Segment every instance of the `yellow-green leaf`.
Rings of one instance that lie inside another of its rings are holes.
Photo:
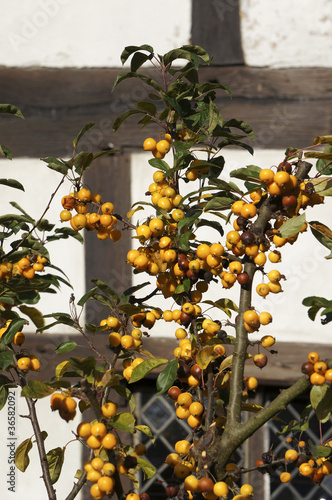
[[[130,378],[129,383],[133,383],[143,378],[149,373],[156,368],[165,364],[168,363],[168,359],[150,359],[144,361],[135,367],[132,373]]]
[[[130,413],[127,412],[123,413],[119,413],[114,416],[111,421],[111,425],[115,428],[119,430],[132,433],[134,431],[135,423],[135,417]]]
[[[332,135],[325,135],[323,136],[319,136],[315,137],[315,138],[313,142],[314,145],[327,144],[332,144]]]
[[[52,450],[51,450],[47,453],[46,457],[48,464],[50,475],[51,480],[52,484],[55,484],[59,478],[61,471],[64,459],[64,454],[65,448],[62,448],[58,447]]]
[[[243,403],[241,404],[241,408],[243,411],[247,411],[256,413],[263,409],[263,407],[262,406],[255,404]]]
[[[302,229],[304,222],[305,224],[306,217],[305,213],[304,213],[299,216],[296,216],[289,219],[279,228],[279,233],[282,238],[286,238],[291,237],[297,234]]]
[[[198,353],[196,357],[196,362],[199,367],[203,370],[207,367],[210,362],[216,357],[216,355],[213,350],[215,348],[212,346],[204,346]]]
[[[148,426],[144,425],[136,425],[135,428],[135,430],[138,430],[142,432],[148,436],[152,442],[153,443],[155,443],[155,438],[152,433],[150,428]]]
[[[70,367],[70,362],[67,360],[57,365],[55,372],[55,375],[57,380],[60,380],[64,374]]]
[[[15,454],[15,464],[18,469],[22,472],[25,472],[30,462],[30,460],[28,454],[32,447],[32,438],[29,438],[21,443],[17,448]]]
[[[42,314],[38,309],[33,307],[29,307],[25,305],[20,305],[19,308],[21,312],[30,318],[37,328],[43,328],[45,325],[45,321]]]
[[[151,463],[144,459],[140,457],[138,457],[137,460],[137,462],[144,474],[144,479],[146,480],[151,478],[155,475],[156,471],[156,469]]]
[[[54,387],[51,385],[41,381],[35,380],[30,380],[27,385],[22,389],[21,394],[22,397],[26,397],[36,399],[42,398],[52,394],[54,391]]]

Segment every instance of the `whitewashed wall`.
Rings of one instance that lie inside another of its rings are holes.
[[[47,168],[45,163],[38,159],[15,159],[11,161],[3,159],[0,164],[1,177],[10,177],[19,180],[25,188],[24,192],[9,187],[1,186],[1,194],[0,209],[1,213],[21,213],[11,206],[9,202],[14,201],[36,220],[40,218],[48,204],[52,194],[61,180],[60,174]],[[53,295],[45,294],[36,306],[44,315],[53,312],[69,312],[69,303],[70,295],[74,292],[78,301],[85,291],[84,246],[74,238],[69,238],[64,240],[53,242],[47,245],[50,255],[52,264],[61,268],[64,272],[65,276],[55,270],[50,271],[66,279],[66,275],[75,290],[62,283],[58,293]],[[69,193],[71,186],[69,182],[62,184],[44,218],[58,227],[63,227],[59,215],[62,209],[61,198]],[[71,329],[63,325],[57,332],[66,333],[72,333]],[[31,324],[25,328],[24,332],[35,332],[35,326]],[[47,266],[45,272],[48,272]]]
[[[164,53],[168,50],[189,43],[191,22],[191,0],[169,0],[166,4],[159,0],[145,0],[141,2],[134,0],[99,0],[95,2],[84,0],[23,0],[14,0],[10,2],[0,0],[3,24],[0,36],[0,64],[7,66],[85,67],[114,67],[121,66],[120,55],[125,45],[139,45],[145,43],[152,45],[160,53]]]
[[[149,43],[160,53],[190,42],[191,18],[191,0],[168,0],[167,5],[159,0],[145,0],[141,3],[134,0],[99,0],[93,3],[83,0],[10,0],[1,0],[2,26],[0,37],[0,66],[86,67],[121,67],[120,54],[125,45]],[[332,38],[331,34],[332,16],[330,0],[278,0],[240,0],[242,39],[245,61],[249,66],[298,67],[332,66]],[[207,7],[215,10],[217,16],[237,7],[233,0],[215,0],[207,3]]]
[[[295,0],[291,1],[285,0],[240,0],[240,6],[242,42],[244,53],[245,63],[250,66],[285,67],[332,67],[332,5],[330,0]]]

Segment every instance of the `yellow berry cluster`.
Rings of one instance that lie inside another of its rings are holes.
[[[36,271],[40,272],[44,271],[44,264],[48,261],[44,256],[31,254],[21,258],[18,262],[13,263],[8,261],[0,264],[0,281],[10,281],[14,277],[23,275],[22,276],[28,279],[34,279]]]
[[[173,468],[173,473],[176,478],[184,480],[184,489],[186,490],[189,500],[193,499],[195,493],[201,493],[203,497],[208,500],[216,500],[219,498],[228,498],[229,493],[233,493],[232,500],[250,500],[254,494],[254,488],[249,484],[243,484],[240,488],[233,483],[239,479],[240,475],[239,468],[233,463],[226,464],[227,481],[219,481],[215,482],[212,478],[207,475],[199,478],[196,474],[197,461],[194,457],[195,453],[195,445],[186,440],[181,440],[175,443],[175,452],[171,453],[167,456],[165,461],[167,465]],[[166,493],[171,497],[176,495],[178,488],[176,484],[166,487]]]
[[[181,204],[182,196],[176,192],[176,190],[174,186],[168,182],[164,172],[158,170],[153,173],[153,183],[149,185],[148,193],[151,197],[151,202],[154,206],[169,212],[175,207],[176,208]]]
[[[81,422],[77,428],[77,435],[82,439],[86,440],[86,444],[93,450],[95,457],[84,463],[84,469],[87,474],[86,480],[93,483],[90,488],[90,493],[93,499],[100,499],[107,495],[112,495],[115,486],[115,482],[113,477],[115,473],[126,475],[131,468],[135,468],[137,461],[137,456],[143,455],[147,448],[142,444],[137,445],[131,455],[125,455],[120,443],[114,433],[108,431],[107,425],[102,422]],[[104,417],[111,418],[116,414],[117,405],[110,401],[102,405],[101,409]],[[103,449],[108,451],[112,450],[118,452],[114,457],[114,463],[102,458],[102,453]],[[129,500],[135,500],[140,497],[134,493],[130,493],[125,498]]]
[[[77,404],[75,400],[70,396],[64,395],[66,394],[54,392],[51,397],[50,404],[52,411],[59,411],[60,417],[68,422],[69,421],[74,419],[76,415],[76,410]]]
[[[166,133],[164,137],[164,139],[161,139],[157,141],[154,139],[150,137],[145,139],[143,143],[143,149],[146,151],[151,151],[154,157],[158,159],[163,159],[165,156],[170,150],[171,145],[172,143],[172,139],[170,133]]]
[[[332,371],[325,362],[320,359],[320,355],[316,352],[310,352],[308,356],[308,360],[302,365],[302,372],[306,374],[310,377],[310,381],[312,385],[322,385],[328,382],[332,382]]]
[[[82,188],[76,193],[72,193],[62,198],[62,202],[63,209],[60,213],[60,221],[65,222],[70,221],[71,228],[78,232],[84,228],[89,231],[96,231],[98,239],[103,240],[111,239],[113,241],[117,241],[121,238],[122,234],[121,230],[114,228],[119,220],[113,215],[114,209],[114,205],[110,202],[102,203],[101,195],[97,193],[93,194],[88,188]],[[89,203],[91,204],[93,211],[89,212]],[[75,210],[76,214],[72,215],[72,210]]]
[[[82,438],[86,439],[87,446],[94,450],[98,450],[102,447],[107,450],[111,450],[115,448],[118,442],[116,435],[113,433],[108,431],[106,424],[102,422],[96,422],[92,423],[86,422],[82,422],[78,425],[77,432],[78,436]]]
[[[41,365],[40,361],[37,356],[33,355],[27,356],[22,355],[17,361],[17,365],[19,369],[26,373],[27,373],[31,370],[32,371],[40,371]]]
[[[121,345],[122,348],[127,350],[133,348],[139,348],[142,344],[142,332],[138,328],[133,330],[132,330],[130,334],[123,332],[122,325],[119,319],[113,316],[109,316],[108,318],[101,320],[100,325],[104,331],[112,330],[109,334],[109,342],[112,347],[117,347]],[[143,314],[149,314],[148,312]]]

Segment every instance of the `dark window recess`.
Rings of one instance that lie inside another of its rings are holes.
[[[142,442],[147,446],[146,459],[151,461],[157,469],[156,476],[145,482],[143,477],[139,477],[141,492],[147,491],[152,499],[161,500],[166,500],[165,485],[172,477],[173,469],[164,462],[167,455],[174,452],[174,445],[178,440],[190,438],[191,430],[185,421],[177,419],[174,409],[174,402],[165,396],[156,396],[154,382],[147,381],[135,391],[136,407],[136,416],[139,424],[145,424],[149,426],[156,439],[155,446],[147,436],[141,433],[134,434],[138,442]],[[253,485],[257,494],[263,498],[268,498],[272,500],[328,500],[332,498],[332,476],[325,477],[320,487],[316,485],[309,479],[301,477],[296,466],[288,465],[287,469],[292,475],[292,482],[284,484],[280,482],[279,475],[284,469],[277,470],[274,476],[267,476],[265,482],[259,472],[253,472],[242,480]],[[278,419],[273,419],[256,434],[254,439],[248,440],[238,451],[235,456],[235,462],[242,466],[252,467],[261,454],[271,449],[279,456],[283,456],[287,448],[292,448],[294,444],[288,444],[285,439],[291,435],[277,435],[282,429],[286,422],[299,419],[308,402],[308,398],[302,397],[293,402],[287,409],[278,414]],[[300,436],[305,441],[312,440],[315,445],[320,445],[320,438],[319,423],[313,413],[310,417],[310,425],[308,430]],[[277,394],[276,388],[266,386],[260,388],[257,392],[254,400],[249,401],[264,406]],[[332,419],[326,423],[322,425],[322,443],[332,437]]]

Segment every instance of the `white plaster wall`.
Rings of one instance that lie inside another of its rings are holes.
[[[326,278],[332,275],[332,262],[324,258],[330,252],[318,242],[309,231],[300,235],[297,243],[281,248],[282,262],[274,265],[268,262],[265,267],[267,272],[276,267],[288,279],[282,283],[283,293],[277,294],[269,294],[265,300],[254,293],[253,298],[253,304],[258,311],[268,311],[273,315],[273,323],[260,329],[260,335],[270,333],[280,341],[287,342],[304,342],[327,343],[332,342],[332,332],[330,327],[321,325],[319,317],[313,323],[307,316],[307,308],[302,305],[302,301],[305,297],[313,295],[321,296],[331,299],[330,280]],[[254,157],[243,150],[224,150],[226,165],[224,172],[224,177],[227,181],[229,171],[248,165],[254,164],[262,168],[269,168],[280,163],[283,159],[283,151],[273,150],[256,150]],[[152,180],[153,171],[148,163],[150,156],[148,152],[132,155],[132,178],[136,180],[132,185],[132,201],[150,201],[148,197],[143,196]],[[236,283],[230,290],[224,290],[219,282],[211,287],[208,293],[203,295],[203,299],[215,300],[228,297],[238,303],[239,295],[239,287]],[[306,210],[308,220],[319,220],[330,227],[332,223],[331,210],[331,199],[327,198],[325,204]],[[166,323],[161,319],[151,331],[151,335],[168,335],[173,337],[176,327],[176,323]],[[197,237],[213,242],[225,243],[225,238],[221,238],[215,230],[206,231],[201,229]],[[166,300],[159,297],[155,304],[164,309],[171,308],[173,304],[172,298]],[[135,213],[137,219],[144,221],[146,217],[154,213],[152,208],[146,207],[145,211]],[[147,281],[148,276],[144,273],[134,275],[134,284]],[[226,315],[215,310],[212,316],[221,320],[227,320]],[[254,285],[263,281],[262,277],[257,274]],[[155,286],[155,278],[150,276],[149,281]],[[233,229],[230,225],[225,229],[225,233]],[[133,247],[137,249],[137,240],[133,240]],[[145,296],[145,288],[140,293]],[[190,191],[194,189],[191,182]]]
[[[41,216],[58,184],[61,180],[60,174],[47,168],[46,164],[38,159],[26,159],[0,160],[0,167],[1,177],[7,177],[19,180],[25,188],[25,192],[1,185],[0,214],[21,213],[10,205],[10,201],[14,201],[36,220]],[[43,299],[35,306],[44,314],[55,312],[69,312],[69,301],[71,293],[74,293],[77,300],[85,293],[84,246],[75,239],[69,238],[58,242],[51,242],[47,247],[51,257],[51,263],[61,268],[68,278],[74,289],[62,284],[58,294],[41,294]],[[59,216],[62,209],[61,198],[70,192],[70,186],[69,182],[62,185],[54,198],[49,210],[44,217],[57,226],[62,228]],[[57,328],[57,332],[66,333],[73,333],[72,329],[63,325]],[[35,331],[34,325],[30,324],[23,331]],[[50,271],[64,277],[54,269]]]
[[[241,32],[245,63],[250,66],[289,67],[332,67],[332,4],[330,0],[241,0]],[[227,0],[224,5],[232,4],[232,0]]]
[[[11,0],[0,0],[2,16],[2,29],[0,35],[0,65],[10,66],[79,67],[121,67],[120,55],[125,45],[151,44],[159,54],[190,42],[191,30],[191,0],[168,0],[167,7],[159,0],[146,0],[139,2],[132,0],[99,0],[93,3],[83,0]],[[245,63],[250,66],[291,67],[310,67],[321,66],[330,67],[332,63],[332,6],[330,0],[278,0],[241,0],[241,30]],[[206,7],[215,10],[216,15],[220,18],[237,6],[233,0],[216,0]]]
[[[189,43],[191,24],[191,0],[169,0],[166,4],[159,0],[146,0],[142,1],[132,0],[121,1],[117,0],[98,0],[94,2],[86,0],[22,0],[0,0],[0,5],[2,16],[2,27],[0,35],[0,65],[11,66],[79,67],[121,67],[120,54],[126,45],[140,45],[146,43],[152,45],[158,53],[162,54],[173,48]]]

